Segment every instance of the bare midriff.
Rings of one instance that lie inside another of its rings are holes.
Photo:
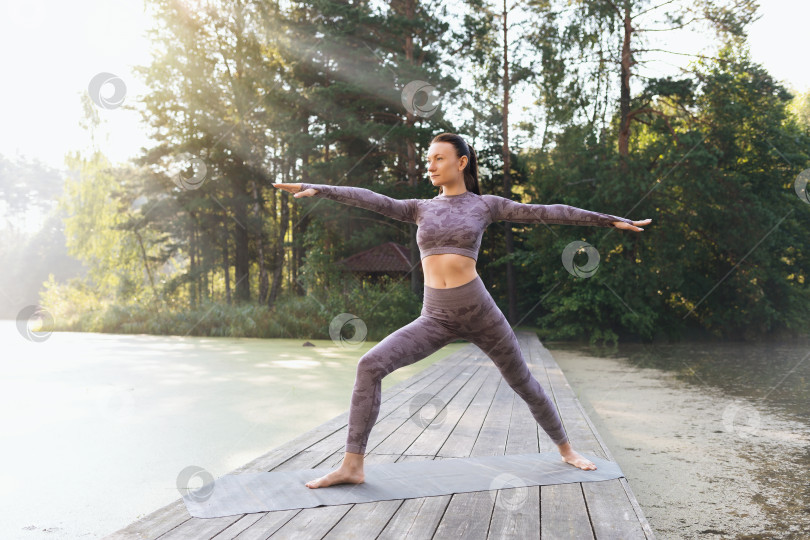
[[[475,267],[476,263],[475,259],[463,255],[451,253],[446,253],[442,254],[430,255],[421,260],[425,283],[429,287],[439,289],[457,287],[466,284],[476,278],[477,274]]]

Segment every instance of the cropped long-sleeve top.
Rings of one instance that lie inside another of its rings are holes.
[[[630,219],[586,210],[562,204],[543,205],[521,203],[491,194],[478,195],[470,191],[457,195],[439,195],[431,199],[394,199],[364,188],[303,183],[301,190],[312,188],[318,190],[314,197],[331,199],[349,205],[371,210],[399,221],[416,224],[418,228],[416,237],[421,259],[433,254],[450,253],[465,255],[477,261],[484,229],[490,224],[497,221],[614,227],[613,221],[632,223]]]

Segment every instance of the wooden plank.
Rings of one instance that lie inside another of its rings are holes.
[[[371,538],[375,538],[390,520],[392,516],[401,505],[403,501],[401,499],[352,504],[350,509],[322,538],[331,540],[344,539],[352,539],[365,540]],[[367,464],[396,462],[400,456],[388,454],[371,454],[363,460]],[[308,537],[311,532],[307,531]]]
[[[249,514],[245,514],[241,519],[225,528],[213,537],[218,540],[222,540],[237,537],[241,540],[264,538],[264,535],[257,534],[256,530],[251,527],[260,521],[265,520],[269,517],[269,513],[253,513]],[[274,516],[278,518],[281,516]]]
[[[382,441],[373,448],[374,452],[392,454],[415,453],[407,450],[421,434],[427,431],[427,427],[436,419],[436,428],[440,429],[448,413],[447,406],[459,392],[466,388],[467,384],[479,370],[480,366],[471,361],[472,353],[464,367],[448,384],[434,392],[423,392],[399,410],[399,418],[403,421],[396,428],[385,436]]]
[[[422,539],[431,538],[450,500],[451,495],[436,496],[405,499],[385,527],[376,538],[380,540]],[[442,459],[444,458],[418,455],[403,455],[397,462],[401,462],[430,459]]]
[[[161,534],[178,526],[189,519],[189,515],[186,509],[182,498],[181,498],[157,510],[122,529],[106,536],[107,539],[152,539],[157,537]]]
[[[594,534],[589,519],[587,507],[580,483],[563,484],[542,486],[541,493],[541,523],[540,534],[541,538],[563,538],[594,539]]]
[[[162,535],[158,536],[161,540],[180,540],[190,538],[211,538],[217,535],[225,529],[231,527],[234,523],[241,520],[248,515],[244,514],[240,516],[231,516],[216,518],[204,519],[192,518],[183,523]],[[256,521],[255,518],[248,518],[247,523],[252,523]],[[194,536],[188,536],[191,530]]]
[[[468,457],[482,427],[486,415],[491,405],[502,378],[493,364],[485,368],[490,372],[483,385],[448,437],[435,454],[441,457]]]
[[[370,514],[366,513],[369,518],[373,517],[377,522],[382,519],[387,522],[385,514],[394,511],[402,501],[395,500],[361,504],[357,503],[301,509],[296,515],[274,531],[269,536],[265,534],[262,538],[284,539],[319,538],[328,537],[333,529],[338,526],[344,531],[343,538],[366,538],[370,537],[360,533],[366,530],[381,529],[384,524],[351,520],[354,528],[346,529],[346,523],[340,526],[342,519],[350,513],[354,508],[373,505],[378,511]],[[392,462],[395,456],[376,454],[368,454],[364,459],[365,463],[370,464]],[[333,463],[329,466],[337,467],[338,463]]]
[[[618,537],[631,539],[655,537],[652,532],[624,478],[606,481],[581,483],[581,489],[584,496],[594,536],[598,538],[611,538]],[[546,370],[555,398],[564,417],[565,425],[576,451],[592,453],[605,459],[613,460],[606,445],[598,438],[595,429],[580,403],[551,354],[538,340],[539,351],[546,364]]]
[[[453,495],[435,533],[437,538],[463,538],[467,539],[486,538],[489,529],[495,501],[495,490],[469,493],[458,493]],[[504,455],[509,423],[514,402],[515,392],[506,382],[493,364],[490,368],[494,372],[492,377],[498,379],[498,388],[484,419],[484,421],[470,452],[470,456],[483,456]]]
[[[587,507],[580,483],[571,483],[540,486],[540,538],[594,538],[593,532],[587,512]],[[542,346],[535,333],[526,333],[527,347],[531,361],[533,374],[557,408],[573,446],[577,443],[570,431],[568,419],[564,410],[560,411],[559,396],[553,391],[547,370],[556,366],[552,357],[542,354]],[[541,427],[537,423],[537,430],[541,451],[558,451],[558,448]]]
[[[495,502],[487,539],[513,538],[530,538],[539,536],[540,524],[540,485],[500,489],[495,494]],[[512,413],[508,429],[505,454],[525,454],[539,451],[537,423],[527,405],[518,395],[514,393]],[[534,369],[525,335],[517,334],[528,367],[534,374]],[[508,485],[506,481],[501,485]]]
[[[281,511],[247,514],[214,537],[217,540],[221,540],[237,538],[240,540],[263,540],[282,526],[299,512],[299,510],[288,510]],[[249,517],[251,521],[247,521]]]
[[[380,445],[379,450],[384,452],[413,455],[426,455],[432,457],[447,437],[466,409],[486,377],[486,370],[482,368],[477,360],[473,360],[451,385],[447,386],[433,396],[423,395],[422,402],[429,397],[429,401],[418,411],[414,405],[413,415]]]
[[[625,477],[623,477],[617,480],[623,492],[623,495],[630,503],[633,512],[626,508],[622,509],[621,518],[627,521],[636,520],[640,525],[645,538],[654,539],[655,535]],[[590,506],[591,500],[596,504],[596,500],[600,497],[610,496],[610,493],[600,492],[600,485],[615,485],[616,481],[604,482],[590,483],[588,489],[585,493]],[[578,399],[576,399],[577,404],[580,409],[582,416],[591,428],[592,433],[604,451],[608,459],[615,461],[607,446],[601,438],[592,422],[585,411]],[[615,497],[622,500],[622,494],[615,489]],[[599,529],[600,532],[610,528],[600,524]],[[598,504],[605,504],[601,500]],[[616,513],[615,506],[612,513]],[[607,515],[606,511],[603,515]]]
[[[436,446],[431,450],[437,455],[432,459],[440,459],[452,457],[466,457],[480,430],[486,414],[493,400],[500,381],[500,375],[487,357],[478,371],[484,379],[483,384],[478,388],[469,404],[447,438],[443,441],[438,437],[432,439]],[[442,496],[424,497],[405,500],[390,522],[377,539],[421,539],[433,537],[440,521],[445,514],[452,495],[440,495]],[[419,455],[409,455],[402,459],[430,459]],[[419,450],[428,453],[428,447]]]
[[[582,486],[593,528],[596,538],[612,538],[643,539],[647,538],[642,526],[618,479],[608,481],[583,483]]]
[[[577,451],[589,453],[607,459],[605,452],[594,436],[590,426],[584,420],[581,409],[577,405],[577,399],[558,365],[555,362],[545,368],[559,410],[565,421],[565,426],[573,445]],[[546,354],[550,356],[550,352],[543,347],[540,354]]]
[[[539,439],[537,429],[537,422],[527,404],[515,393],[511,420],[509,427],[505,454],[519,454],[536,452],[540,451]],[[524,333],[519,333],[518,337],[524,357],[530,370],[534,376],[537,368],[533,361],[533,354],[529,346],[529,342]]]

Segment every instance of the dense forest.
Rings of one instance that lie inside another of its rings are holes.
[[[70,173],[63,178],[3,160],[0,188],[11,212],[27,207],[30,190],[62,193],[41,233],[3,246],[5,302],[33,287],[59,330],[328,339],[344,313],[362,320],[368,339],[379,339],[419,316],[422,286],[414,226],[332,201],[294,197],[270,185],[275,182],[306,182],[365,187],[394,198],[432,198],[438,192],[427,179],[425,157],[431,137],[444,131],[462,134],[479,153],[481,191],[533,204],[564,204],[651,222],[643,233],[565,225],[494,223],[486,230],[476,268],[511,324],[537,327],[541,338],[597,342],[705,337],[747,339],[804,334],[810,310],[808,169],[810,160],[810,94],[792,93],[749,57],[745,32],[758,15],[756,1],[538,0],[496,3],[474,0],[443,5],[407,0],[386,2],[311,0],[300,2],[147,0],[159,25],[152,31],[154,61],[136,70],[151,90],[135,105],[154,141],[124,166],[111,164],[102,153],[66,155]],[[656,45],[666,32],[686,29],[712,36],[713,50],[694,55],[677,76],[655,77],[642,69],[653,54],[682,54]],[[412,271],[371,280],[340,269],[336,261],[391,241],[409,248]],[[85,96],[86,129],[99,125],[98,112]],[[512,100],[518,94],[531,96],[532,108],[520,110]]]

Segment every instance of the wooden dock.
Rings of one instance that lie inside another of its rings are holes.
[[[428,497],[258,513],[207,519],[194,518],[189,515],[181,498],[124,528],[106,538],[171,539],[303,539],[398,539],[463,538],[636,539],[655,538],[625,477],[614,480],[516,488]],[[554,451],[555,447],[523,402],[502,377],[496,366],[477,346],[469,345],[383,392],[380,415],[368,441],[365,464]],[[573,447],[578,451],[614,461],[554,359],[533,332],[516,333],[532,373],[556,403]],[[230,473],[338,467],[344,456],[348,411]],[[414,415],[414,403],[423,403],[426,398],[445,407],[441,413],[428,404]],[[433,426],[417,419],[435,415]]]

